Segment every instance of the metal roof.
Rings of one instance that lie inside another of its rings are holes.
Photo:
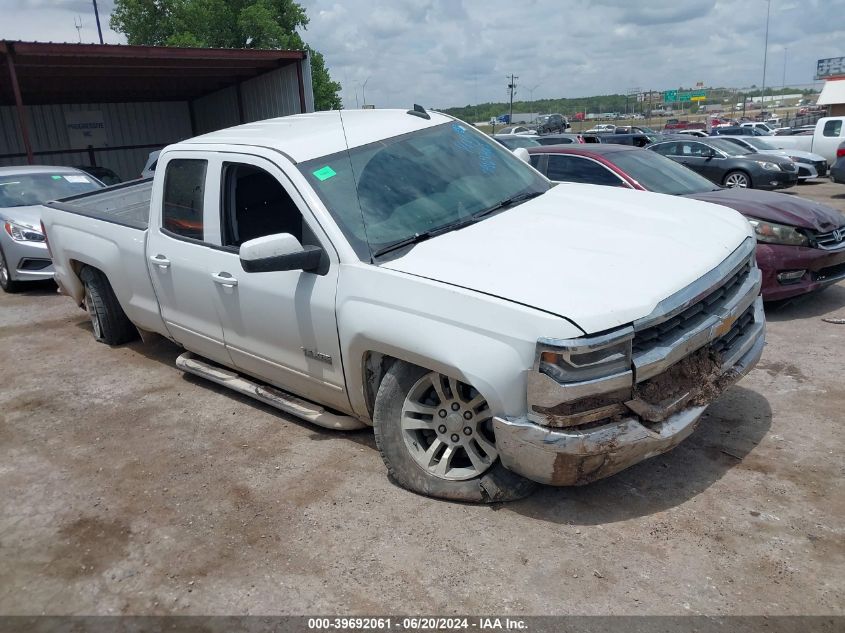
[[[305,51],[241,49],[219,49],[6,41],[0,42],[0,105],[15,105],[12,72],[16,73],[23,103],[27,105],[63,103],[108,103],[154,101],[184,101],[196,98],[305,58]]]

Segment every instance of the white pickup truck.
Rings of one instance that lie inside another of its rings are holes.
[[[751,225],[731,209],[686,199],[586,185],[554,185],[484,134],[447,116],[417,108],[411,111],[367,110],[298,115],[226,129],[169,146],[162,151],[153,180],[70,198],[45,206],[42,219],[61,289],[89,312],[96,338],[111,345],[156,332],[185,348],[176,365],[322,426],[345,429],[373,426],[380,453],[395,480],[409,489],[434,496],[474,501],[510,500],[527,494],[537,482],[558,485],[585,484],[670,449],[691,433],[707,405],[756,363],[763,348],[765,327]]]
[[[817,154],[826,159],[829,165],[833,165],[837,160],[836,152],[838,147],[845,139],[845,116],[821,118],[817,123],[812,135],[795,135],[791,136],[781,135],[766,137],[766,141],[779,149],[795,149]]]

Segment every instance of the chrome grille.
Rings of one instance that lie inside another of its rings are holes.
[[[697,326],[711,316],[718,313],[733,296],[736,291],[746,280],[751,270],[751,261],[746,261],[743,266],[730,277],[718,288],[700,300],[668,320],[654,326],[635,332],[633,343],[633,355],[637,355],[646,353],[656,347],[670,344]]]
[[[754,306],[752,305],[736,320],[729,331],[721,337],[715,340],[711,345],[711,349],[718,354],[723,355],[730,351],[734,344],[747,332],[750,327],[754,325]]]
[[[833,231],[816,235],[814,239],[816,247],[826,250],[837,250],[845,247],[845,225],[844,225]]]

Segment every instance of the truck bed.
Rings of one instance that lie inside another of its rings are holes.
[[[102,272],[108,280],[121,306],[131,321],[141,329],[167,335],[148,270],[146,246],[152,188],[152,180],[133,182],[44,204],[41,215],[52,254],[56,280],[65,292],[81,305],[84,297],[84,288],[78,272],[85,266],[90,266]]]
[[[153,183],[152,178],[140,181],[135,181],[66,198],[44,205],[61,210],[142,230],[148,229],[151,196]]]

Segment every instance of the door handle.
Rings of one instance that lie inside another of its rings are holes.
[[[171,264],[170,260],[160,253],[149,258],[152,263],[158,266],[162,269],[168,268]]]
[[[238,282],[236,278],[229,273],[224,271],[219,273],[212,273],[211,276],[214,282],[229,288],[237,286]]]

